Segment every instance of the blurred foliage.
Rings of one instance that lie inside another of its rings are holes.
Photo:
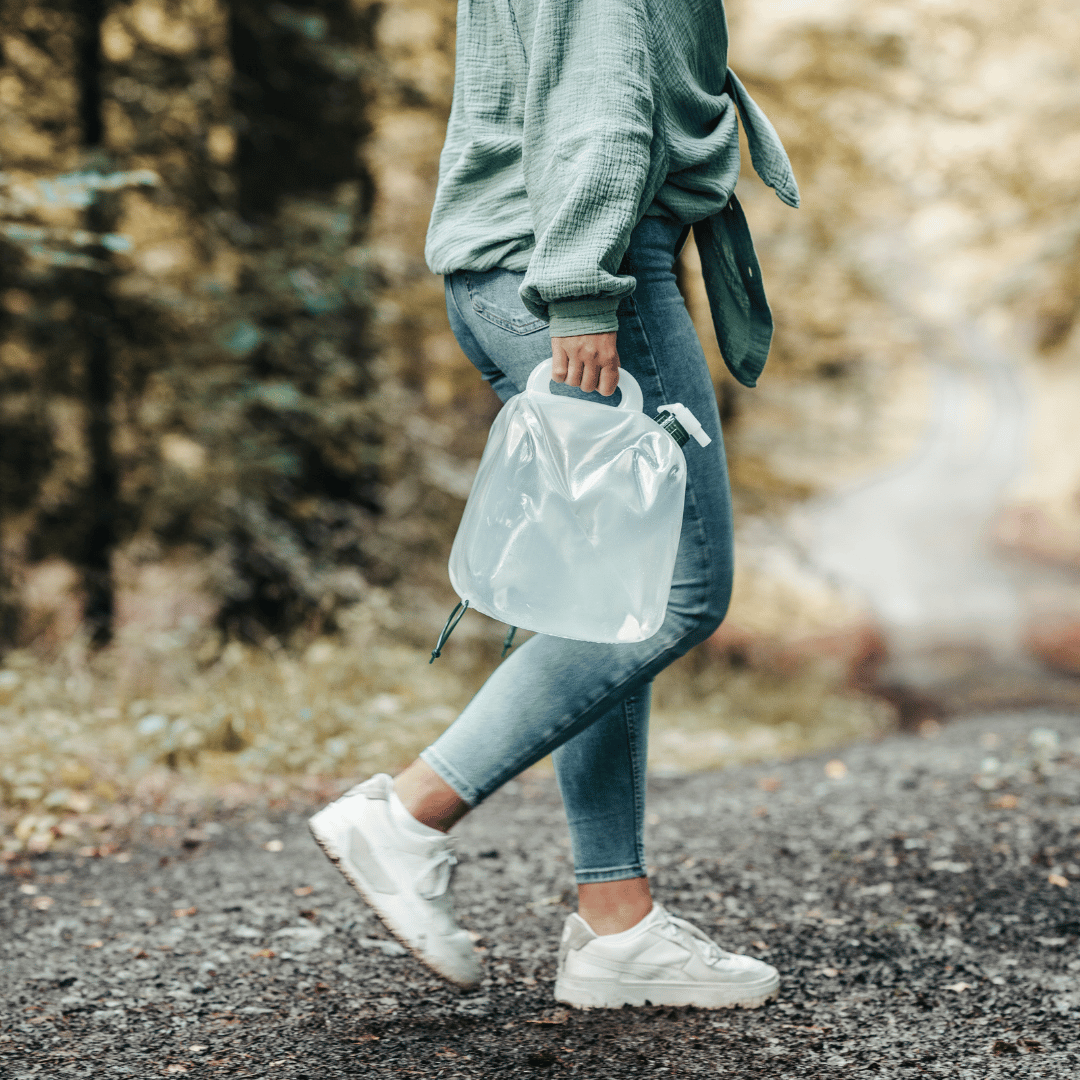
[[[48,663],[27,650],[10,651],[0,672],[0,853],[93,847],[97,833],[125,816],[125,804],[150,806],[183,786],[194,803],[245,803],[267,795],[302,791],[309,785],[402,768],[452,720],[497,662],[502,629],[486,620],[465,622],[437,665],[428,666],[428,652],[413,641],[390,592],[376,589],[341,615],[338,635],[319,639],[301,651],[223,641],[220,634],[194,629],[94,651],[78,636]],[[731,762],[781,757],[872,736],[888,728],[891,713],[880,702],[837,690],[829,674],[812,670],[781,677],[747,669],[735,673],[691,655],[660,676],[656,686],[649,768],[666,773],[718,767]]]
[[[118,551],[135,567],[183,549],[206,569],[203,591],[216,603],[219,622],[252,639],[293,628],[331,626],[335,608],[362,595],[368,520],[377,511],[381,432],[388,418],[367,339],[369,290],[357,251],[369,212],[370,186],[360,153],[367,130],[364,77],[370,66],[372,10],[340,0],[309,15],[280,4],[187,0],[68,4],[5,0],[0,11],[6,31],[0,89],[15,115],[0,131],[3,322],[0,326],[0,511],[3,515],[4,636],[11,642],[35,636],[24,609],[28,575],[49,559],[65,560],[82,574],[73,598],[94,616],[95,569],[115,577]],[[96,59],[80,58],[79,41],[88,34],[101,42]],[[111,622],[116,604],[105,594],[97,616]]]

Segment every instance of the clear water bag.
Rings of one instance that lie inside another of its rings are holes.
[[[533,370],[525,391],[506,402],[493,424],[450,555],[449,572],[454,590],[473,608],[500,621],[547,635],[595,642],[624,643],[642,641],[656,633],[664,619],[681,529],[686,476],[685,458],[674,431],[643,414],[641,389],[627,371],[620,371],[621,403],[615,406],[550,394],[551,360]],[[666,406],[660,422],[682,410],[682,439],[686,425],[698,426],[683,406]]]

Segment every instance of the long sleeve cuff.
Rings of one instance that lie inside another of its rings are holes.
[[[616,312],[620,297],[596,297],[554,301],[547,304],[551,337],[565,337],[612,332],[618,330],[618,320]]]

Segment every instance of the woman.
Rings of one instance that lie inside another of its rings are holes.
[[[688,481],[680,546],[665,623],[654,637],[636,644],[602,645],[535,635],[504,661],[452,726],[397,777],[373,776],[312,818],[315,838],[395,935],[433,969],[463,987],[475,985],[481,974],[469,937],[455,923],[447,889],[454,860],[447,831],[484,797],[551,752],[570,827],[580,903],[563,931],[555,997],[572,1005],[616,1007],[627,1004],[759,1005],[777,991],[778,973],[760,961],[726,952],[690,923],[670,915],[650,897],[642,839],[650,685],[656,673],[714,632],[727,611],[732,573],[731,509],[718,412],[708,367],[674,279],[673,262],[693,225],[724,358],[740,382],[753,386],[767,354],[772,325],[748,231],[732,191],[739,171],[737,108],[746,127],[755,168],[786,202],[797,206],[796,184],[776,134],[726,65],[727,28],[720,0],[459,0],[455,91],[427,244],[428,265],[445,276],[450,323],[464,352],[504,401],[522,390],[532,368],[551,355],[559,393],[612,397],[623,365],[642,386],[648,416],[664,401],[687,404],[712,438],[710,447],[687,446]]]

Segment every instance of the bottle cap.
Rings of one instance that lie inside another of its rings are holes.
[[[690,409],[680,403],[660,405],[656,421],[673,435],[681,447],[692,436],[703,448],[711,443],[711,438],[704,430]],[[671,420],[664,420],[665,415]],[[672,429],[672,424],[678,431]]]

